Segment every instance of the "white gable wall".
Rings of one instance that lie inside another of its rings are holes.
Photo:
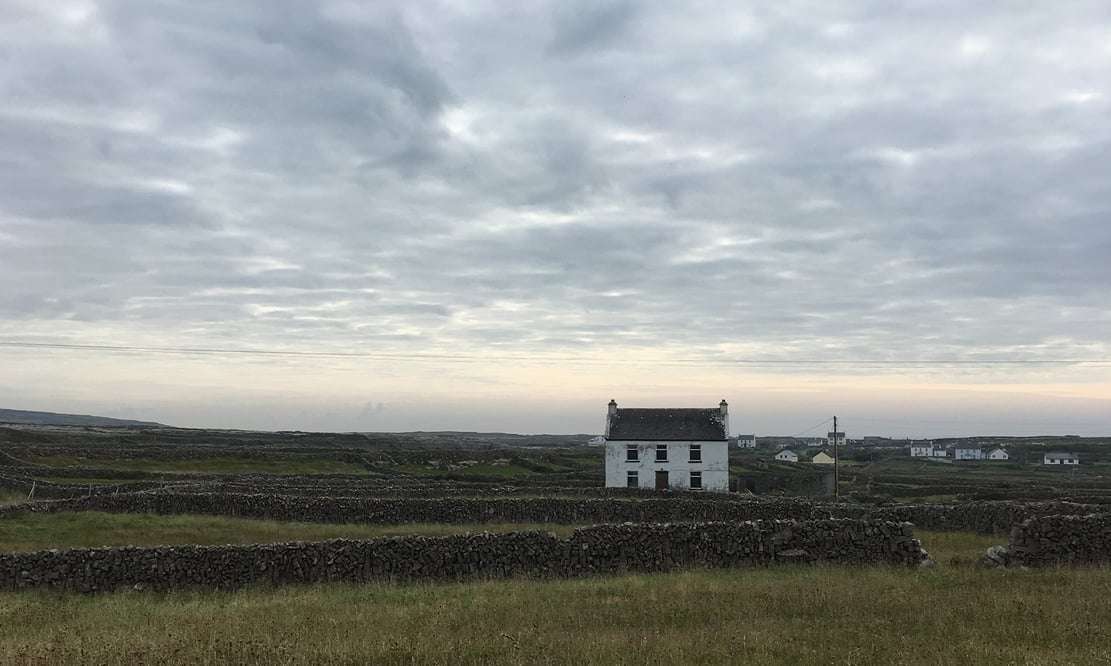
[[[702,472],[702,490],[727,492],[729,478],[728,455],[728,441],[637,441],[615,440],[606,442],[605,458],[606,487],[627,487],[627,472],[634,471],[638,473],[639,488],[655,489],[655,471],[669,471],[669,487],[676,489],[689,489],[690,471]],[[668,455],[667,462],[656,462],[657,445],[667,445]],[[701,462],[690,462],[690,448],[692,444],[701,446]],[[627,461],[628,446],[635,446],[638,453],[638,460],[634,462]]]

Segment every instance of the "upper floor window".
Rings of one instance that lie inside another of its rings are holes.
[[[635,462],[639,461],[639,451],[636,445],[627,445],[626,458],[626,462]]]
[[[666,444],[658,444],[656,447],[656,462],[668,462],[668,448]]]
[[[702,458],[701,445],[691,444],[689,451],[689,462],[701,462]]]

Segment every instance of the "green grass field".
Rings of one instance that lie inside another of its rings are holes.
[[[790,566],[766,569],[710,570],[563,581],[503,581],[408,586],[338,585],[251,589],[235,593],[195,592],[163,594],[123,591],[91,597],[43,590],[0,594],[0,664],[242,663],[247,664],[304,664],[337,663],[436,664],[789,663],[793,664],[990,663],[1068,664],[1101,662],[1111,651],[1111,638],[1098,629],[1111,621],[1111,569],[1019,571],[978,571],[970,565],[999,538],[960,533],[918,532],[919,537],[941,565],[932,571],[888,567]],[[27,514],[0,523],[0,551],[107,544],[226,543],[546,528],[566,535],[572,526],[530,525],[419,525],[397,526],[322,525],[197,516],[89,513]]]
[[[78,485],[106,485],[130,483],[134,483],[141,480],[131,479],[95,478],[67,477],[37,476],[36,480],[59,484]]]
[[[378,585],[334,585],[251,590],[235,593],[118,593],[84,596],[51,592],[0,593],[0,664],[213,664],[643,664],[1086,664],[1107,663],[1111,638],[1103,629],[1111,623],[1111,571],[1104,569],[1021,571],[977,571],[966,567],[919,571],[880,567],[791,566],[782,568],[687,572],[562,581],[507,581],[397,587]]]
[[[415,474],[435,476],[477,475],[486,476],[499,476],[509,478],[523,476],[528,476],[535,473],[530,470],[518,465],[496,465],[488,463],[480,463],[454,470],[431,468],[416,464],[397,465],[394,469],[400,472]]]
[[[26,458],[28,462],[56,467],[78,466],[83,467],[98,467],[106,469],[131,470],[158,472],[242,473],[277,474],[320,474],[327,473],[372,474],[359,464],[320,459],[285,461],[226,458],[213,458],[189,460],[165,460],[141,458],[122,460],[79,459],[73,456],[38,456]]]
[[[286,541],[308,541],[341,538],[353,539],[405,535],[440,536],[472,532],[498,532],[542,529],[566,536],[575,526],[540,524],[489,524],[473,525],[417,524],[388,526],[376,525],[301,523],[223,517],[187,515],[119,514],[95,512],[27,513],[0,521],[0,552],[26,552],[43,549],[112,546],[146,546],[192,544],[201,545],[267,543]]]

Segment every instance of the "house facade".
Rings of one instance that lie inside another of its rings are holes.
[[[1064,452],[1046,452],[1043,458],[1043,464],[1048,465],[1079,465],[1079,458],[1076,454]]]
[[[799,458],[798,454],[788,449],[786,449],[781,451],[775,455],[775,459],[779,461],[794,462],[798,462]]]
[[[910,457],[931,457],[934,450],[933,444],[929,442],[923,443],[915,443],[910,446]]]
[[[979,460],[983,458],[982,448],[978,447],[959,446],[954,448],[954,460]]]
[[[739,448],[756,448],[756,439],[755,435],[739,435],[737,438],[737,444]]]
[[[986,459],[990,460],[994,460],[1003,461],[1009,460],[1009,455],[1004,449],[1000,448],[996,448],[987,453]]]
[[[701,490],[727,492],[729,480],[728,453],[728,405],[723,399],[717,409],[683,408],[618,408],[616,401],[611,400],[608,406],[605,451],[606,486],[664,489]]]
[[[831,447],[836,446],[844,446],[848,443],[844,432],[831,432],[833,431],[827,433],[826,444]]]

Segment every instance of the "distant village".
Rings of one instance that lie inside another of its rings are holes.
[[[785,463],[834,466],[840,462],[865,463],[902,457],[947,464],[978,462],[1002,464],[1012,460],[1012,451],[1017,448],[1022,457],[1014,462],[1051,466],[1079,466],[1081,457],[1075,452],[1046,450],[1043,442],[1023,441],[1021,448],[1010,438],[986,439],[898,440],[881,437],[850,439],[842,429],[831,430],[823,437],[758,437],[752,434],[729,437],[729,404],[723,399],[718,406],[706,408],[619,408],[614,399],[607,405],[605,434],[592,439],[589,443],[605,447],[606,486],[651,489],[705,490],[726,492],[730,490],[730,451],[752,450],[758,457]],[[1040,461],[1030,456],[1033,451]]]

